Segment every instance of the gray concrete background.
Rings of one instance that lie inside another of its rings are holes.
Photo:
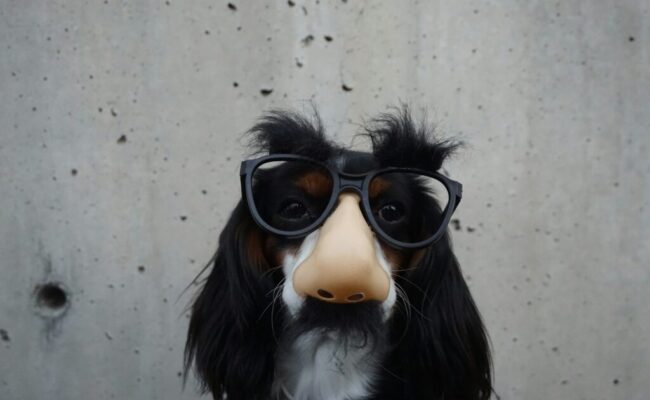
[[[452,230],[458,255],[492,337],[497,390],[504,400],[587,399],[650,399],[650,245],[650,133],[650,4],[647,0],[573,1],[321,1],[269,2],[221,1],[60,1],[0,0],[0,399],[195,399],[192,382],[183,393],[180,376],[189,294],[178,296],[214,251],[218,233],[239,196],[237,167],[245,152],[239,137],[264,110],[277,106],[309,110],[308,100],[318,105],[330,134],[349,144],[359,122],[402,100],[426,109],[441,132],[467,140],[468,146],[447,168],[450,175],[464,183],[465,195]],[[59,282],[67,292],[67,305],[54,310],[36,301],[37,288],[47,282]]]

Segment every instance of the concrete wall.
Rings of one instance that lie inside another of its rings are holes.
[[[187,317],[184,311],[193,291],[180,295],[214,250],[218,233],[238,197],[237,165],[245,152],[239,136],[269,107],[308,109],[309,99],[317,103],[331,135],[348,144],[360,121],[402,100],[427,109],[441,132],[467,140],[469,147],[446,168],[451,176],[465,183],[465,194],[453,231],[456,249],[493,340],[497,390],[504,400],[589,399],[646,400],[650,395],[650,245],[650,133],[650,4],[645,0],[575,1],[301,1],[290,2],[216,1],[62,1],[0,0],[0,399],[195,399],[192,384],[182,393],[180,373]],[[43,285],[56,282],[64,292]]]

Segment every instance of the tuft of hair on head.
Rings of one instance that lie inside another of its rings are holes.
[[[292,111],[282,110],[273,110],[265,114],[247,133],[252,136],[248,145],[254,152],[261,153],[276,154],[280,153],[300,155],[324,161],[329,159],[337,149],[335,145],[327,139],[319,114],[314,107],[311,119]]]
[[[385,166],[418,168],[426,170],[436,170],[440,169],[444,161],[462,145],[460,141],[449,139],[443,139],[436,137],[434,127],[427,123],[425,117],[417,123],[413,120],[409,106],[404,104],[399,107],[393,107],[390,112],[383,113],[369,121],[364,128],[364,135],[370,138],[374,154],[380,165]]]

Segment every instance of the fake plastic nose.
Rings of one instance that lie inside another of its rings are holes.
[[[359,205],[360,198],[355,194],[344,193],[339,196],[338,206],[321,228],[317,243],[309,257],[294,270],[293,281],[294,288],[299,295],[308,295],[323,301],[338,303],[354,303],[371,300],[383,301],[387,298],[389,290],[389,276],[380,265],[376,254],[374,236],[362,215]]]

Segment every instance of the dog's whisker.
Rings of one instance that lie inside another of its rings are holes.
[[[284,267],[282,265],[278,265],[278,266],[268,268],[260,277],[263,278],[275,271]]]
[[[408,283],[414,287],[417,290],[423,294],[425,294],[425,291],[418,285],[407,278],[403,276],[399,275],[398,280],[403,281],[406,283]]]
[[[400,337],[398,340],[398,343],[402,341],[406,335],[411,319],[411,312],[410,308],[411,306],[410,302],[406,293],[403,289],[399,284],[395,282],[395,287],[398,300],[400,300],[404,306],[404,310],[406,321]]]
[[[271,329],[272,335],[276,343],[278,343],[279,339],[275,330],[274,318],[275,306],[276,301],[280,298],[285,281],[286,283],[286,278],[283,278],[276,286],[277,289],[275,293],[271,302]]]
[[[279,293],[281,293],[282,285],[284,283],[285,279],[284,277],[278,284],[274,286],[271,290],[267,292],[265,296],[269,296],[269,294],[272,294],[272,300],[264,309],[260,314],[259,318],[258,316],[258,321],[262,318],[266,311],[272,306],[274,301],[276,301],[279,296]]]

